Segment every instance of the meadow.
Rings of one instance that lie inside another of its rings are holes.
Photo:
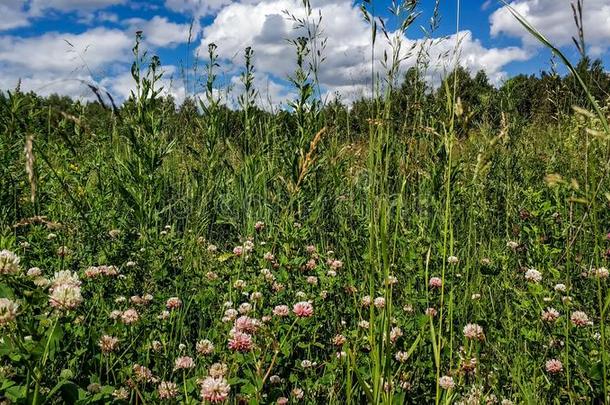
[[[217,44],[211,44],[201,76],[202,94],[179,105],[160,93],[161,61],[144,53],[135,37],[132,97],[120,106],[103,89],[91,86],[97,101],[85,102],[13,90],[0,94],[0,402],[4,404],[178,403],[285,404],[291,403],[478,404],[608,403],[608,379],[608,261],[610,257],[610,132],[608,128],[610,75],[584,55],[575,67],[556,49],[558,61],[567,63],[567,73],[546,72],[539,76],[517,76],[494,88],[483,74],[458,68],[447,73],[438,87],[426,82],[426,49],[419,50],[417,66],[402,69],[399,46],[366,10],[362,12],[370,19],[374,41],[388,41],[390,52],[373,71],[372,95],[349,104],[321,99],[316,77],[325,62],[316,51],[324,43],[316,32],[316,15],[301,20],[310,35],[294,41],[296,71],[289,79],[297,96],[286,109],[264,106],[255,84],[254,50],[246,48],[241,79],[245,90],[230,107],[219,97]],[[415,13],[401,17],[403,31],[413,23]]]

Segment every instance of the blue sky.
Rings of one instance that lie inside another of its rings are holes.
[[[192,74],[186,89],[182,71],[186,64],[191,72],[197,53],[200,59],[197,77],[201,78],[203,58],[209,42],[217,43],[221,62],[222,96],[232,103],[240,91],[238,75],[243,64],[243,48],[251,45],[255,51],[256,83],[262,97],[261,102],[281,103],[293,95],[285,79],[294,69],[294,50],[286,40],[299,34],[283,12],[287,10],[300,17],[304,12],[300,0],[158,0],[154,1],[102,0],[0,0],[0,89],[11,89],[21,77],[23,88],[44,94],[59,93],[78,98],[91,98],[81,80],[93,82],[106,88],[119,100],[127,97],[133,85],[129,72],[135,30],[143,30],[148,53],[159,55],[166,70],[163,86],[178,100],[202,92]],[[454,60],[452,56],[458,37],[460,44],[460,63],[473,71],[484,69],[493,83],[499,84],[508,77],[521,73],[536,73],[550,66],[550,54],[527,35],[502,4],[495,1],[462,0],[458,34],[456,39],[457,0],[440,1],[441,23],[428,48],[430,55],[429,81],[435,82],[443,71],[450,69]],[[328,38],[320,78],[326,96],[340,94],[343,99],[350,100],[367,93],[370,74],[370,35],[356,4],[348,0],[310,0],[315,13],[321,12],[323,33]],[[575,31],[569,0],[513,0],[511,4],[572,58],[579,58],[570,39]],[[589,53],[610,67],[610,2],[606,0],[585,0],[585,34]],[[422,14],[405,35],[396,34],[403,42],[403,49],[418,49],[426,43],[420,25],[427,26],[434,4],[434,0],[421,0],[419,8]],[[381,17],[388,18],[388,0],[373,1]],[[379,35],[376,49],[379,54],[389,49],[383,38]],[[414,64],[414,57],[405,56],[404,68]],[[192,44],[187,43],[190,23],[193,23]]]

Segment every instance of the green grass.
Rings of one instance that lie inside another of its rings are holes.
[[[488,90],[491,104],[473,98],[473,83],[456,72],[436,92],[398,86],[400,45],[377,23],[368,2],[362,10],[372,29],[372,41],[388,40],[392,45],[372,100],[356,102],[351,109],[321,100],[317,74],[325,65],[313,49],[324,49],[315,18],[298,21],[312,34],[305,42],[294,42],[299,66],[290,80],[298,93],[289,111],[266,111],[257,106],[252,50],[246,50],[243,80],[249,92],[240,98],[240,110],[230,110],[216,97],[215,46],[211,46],[203,79],[205,97],[198,106],[192,99],[179,109],[158,94],[159,61],[143,57],[137,37],[132,70],[137,91],[118,109],[13,91],[0,97],[0,249],[7,249],[0,257],[0,396],[14,403],[159,403],[161,381],[176,384],[169,392],[174,403],[198,403],[210,382],[229,384],[228,403],[275,403],[284,397],[294,403],[575,403],[608,403],[606,322],[610,303],[604,269],[610,260],[607,103],[594,94],[584,75],[553,47],[572,73],[563,84],[573,81],[585,94],[577,108],[531,118],[514,106],[523,100],[511,86]],[[229,348],[235,316],[254,318],[257,330],[245,329],[255,344],[243,352]],[[408,30],[417,16],[415,8],[394,9],[400,28]],[[294,303],[310,300],[314,316],[301,318],[292,313]],[[121,275],[92,275],[91,266],[115,265]],[[118,338],[118,346],[103,352],[99,344],[103,334]],[[485,336],[464,337],[466,324],[479,324]],[[193,357],[194,368],[174,369],[179,356]],[[129,325],[121,317],[129,307],[137,310],[140,319]],[[570,317],[582,310],[591,322],[577,327]],[[549,306],[561,314],[554,323],[540,318]],[[562,371],[551,373],[545,364],[553,358],[562,361]],[[165,314],[167,299],[179,296],[181,305]],[[209,377],[214,363],[227,365],[222,376]],[[526,269],[541,271],[542,281],[527,281]],[[522,18],[516,16],[542,43],[553,46]],[[70,283],[62,271],[73,271],[83,284]],[[286,318],[272,313],[278,305],[289,305]],[[203,338],[214,344],[211,354],[201,351]],[[407,75],[424,76],[424,61]],[[571,104],[574,99],[565,95],[553,105]],[[442,279],[441,289],[428,284],[431,277]],[[19,304],[14,316],[10,311],[10,301]],[[75,296],[57,296],[62,287]],[[445,377],[452,377],[454,386],[447,390]],[[32,153],[23,153],[29,139]]]

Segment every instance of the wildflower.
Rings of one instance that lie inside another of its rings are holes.
[[[142,298],[138,295],[134,295],[136,296],[131,296],[130,299],[129,299],[132,304],[139,305],[143,303],[143,302]]]
[[[254,243],[250,240],[246,240],[243,245],[243,248],[246,253],[248,253],[252,251],[254,247]]]
[[[481,298],[481,294],[477,293],[473,293],[471,297],[471,298],[474,302],[474,300],[479,300]]]
[[[174,371],[182,369],[185,369],[183,370],[194,368],[195,366],[194,360],[191,357],[187,356],[183,356],[175,359],[174,370]]]
[[[259,325],[257,320],[244,315],[235,320],[234,326],[237,331],[249,333],[253,333],[257,330]]]
[[[116,350],[117,346],[118,348],[119,339],[115,337],[108,335],[103,335],[100,339],[98,343],[98,345],[103,353],[106,354],[110,353]]]
[[[252,336],[247,333],[235,331],[232,337],[229,341],[228,345],[229,349],[242,352],[246,352],[252,349],[253,345]]]
[[[405,313],[412,314],[414,312],[414,308],[413,308],[412,304],[406,304],[403,306],[403,310]]]
[[[121,317],[122,313],[123,312],[118,310],[114,310],[109,314],[109,318],[113,320],[115,320]]]
[[[284,405],[288,404],[289,400],[288,398],[284,397],[279,397],[276,402],[277,405]]]
[[[225,311],[224,317],[227,321],[231,321],[235,319],[236,318],[238,314],[237,310],[233,309],[234,308],[230,308]]]
[[[48,279],[44,277],[36,277],[33,281],[36,286],[42,288],[48,287],[51,283],[52,282]]]
[[[135,374],[135,379],[140,382],[150,382],[154,380],[154,377],[151,370],[148,368],[144,366],[142,366],[138,364],[134,364],[133,368],[134,376]]]
[[[243,255],[243,247],[241,246],[235,246],[233,250],[233,254],[238,257]]]
[[[463,359],[463,360],[460,367],[460,371],[466,374],[474,373],[476,370],[477,363],[477,359],[475,358],[471,358],[469,359]]]
[[[610,274],[607,268],[603,267],[599,267],[601,268],[593,269],[592,268],[591,275],[594,277],[602,279],[607,279]]]
[[[243,280],[238,279],[238,280],[235,281],[233,287],[237,289],[242,289],[246,287],[246,282]]]
[[[358,324],[359,327],[364,329],[368,329],[370,326],[369,322],[364,320],[361,320]]]
[[[284,317],[289,315],[289,307],[286,305],[277,305],[273,310],[273,315],[280,317]]]
[[[403,336],[403,332],[401,328],[399,327],[393,327],[390,332],[390,340],[393,344],[394,343],[402,336]]]
[[[447,258],[447,262],[450,264],[456,264],[460,261],[459,260],[456,256],[450,256]]]
[[[335,259],[330,262],[330,265],[331,269],[336,271],[337,270],[341,269],[343,266],[343,262]]]
[[[240,305],[238,308],[239,313],[241,314],[245,314],[249,313],[252,309],[252,305],[249,303],[246,302],[241,304]]]
[[[338,346],[342,346],[347,340],[345,336],[340,334],[336,334],[332,339],[332,341],[333,345]]]
[[[304,368],[309,368],[313,366],[313,363],[309,360],[305,360],[301,361],[301,367]]]
[[[472,340],[481,340],[481,341],[485,339],[485,335],[484,334],[483,329],[480,325],[472,323],[468,323],[463,329],[463,333],[466,338]]]
[[[556,309],[549,307],[542,314],[542,319],[543,321],[551,323],[556,321],[559,317],[560,315],[559,313]]]
[[[563,369],[562,362],[556,359],[551,359],[546,362],[546,371],[552,374],[556,374],[561,372]]]
[[[135,309],[131,308],[124,311],[121,315],[121,319],[124,324],[132,324],[138,321],[139,319],[139,315],[138,313]]]
[[[509,248],[513,250],[515,250],[519,247],[519,243],[518,243],[514,241],[508,241],[506,245]]]
[[[267,252],[263,255],[263,259],[268,261],[272,261],[276,258],[275,257],[271,252]]]
[[[258,292],[256,291],[251,293],[250,298],[251,301],[257,301],[261,300],[263,296],[261,292]]]
[[[426,316],[435,317],[437,314],[437,310],[435,308],[431,307],[430,307],[425,310],[425,314]]]
[[[87,387],[87,391],[91,393],[99,393],[101,390],[102,386],[98,383],[89,383]]]
[[[65,257],[71,254],[71,250],[66,246],[60,246],[57,250],[57,255],[60,257]]]
[[[254,226],[255,230],[259,232],[262,231],[265,227],[265,223],[261,221],[257,221]]]
[[[118,303],[122,303],[127,301],[126,297],[122,296],[117,296],[119,297],[115,298],[114,302],[118,304]]]
[[[49,298],[49,304],[53,307],[59,309],[63,309],[70,310],[74,309],[80,305],[83,300],[80,287],[70,284],[62,284],[53,288],[52,292]]]
[[[301,291],[297,291],[295,294],[296,297],[300,299],[305,299],[307,295],[306,296],[305,292]]]
[[[171,314],[169,311],[165,310],[164,309],[157,317],[157,319],[162,320],[166,320],[170,318]]]
[[[281,383],[281,378],[277,375],[272,375],[269,380],[271,384],[276,385]]]
[[[534,283],[539,283],[542,279],[542,274],[538,271],[537,270],[532,268],[533,269],[528,269],[525,273],[525,277],[526,281]]]
[[[160,399],[171,399],[177,396],[178,392],[178,388],[176,384],[172,382],[164,381],[163,381],[159,384],[158,389],[158,394]]]
[[[162,348],[163,347],[161,342],[157,340],[155,340],[151,342],[151,350],[155,352],[159,352]]]
[[[207,355],[211,354],[214,350],[214,346],[212,342],[210,340],[204,339],[199,341],[196,344],[196,350],[198,354],[203,355]]]
[[[208,374],[212,377],[216,378],[225,376],[226,375],[228,371],[228,367],[226,364],[222,363],[214,363],[210,368]]]
[[[33,267],[27,270],[27,276],[32,278],[39,277],[42,275],[42,272],[40,268],[36,267]]]
[[[395,358],[398,362],[403,363],[407,361],[409,356],[407,352],[401,351],[399,351],[395,354]]]
[[[181,299],[177,297],[170,297],[166,302],[166,307],[170,310],[172,310],[177,309],[181,307],[182,303]]]
[[[389,285],[394,285],[398,284],[398,278],[394,276],[390,275],[386,280],[386,284]]]
[[[440,387],[446,390],[449,390],[454,388],[455,387],[455,383],[452,377],[446,375],[439,378],[439,383]]]
[[[438,277],[431,277],[429,281],[429,287],[432,288],[441,288],[442,286],[442,279]]]
[[[586,313],[581,311],[576,311],[571,314],[571,315],[570,319],[573,325],[582,327],[588,325],[589,323],[590,322]]]
[[[373,303],[376,308],[381,309],[385,307],[386,302],[384,297],[378,297],[374,299]]]
[[[312,304],[306,301],[296,303],[293,307],[293,310],[294,314],[298,317],[310,317],[312,316],[314,311],[313,308]]]
[[[317,277],[313,276],[309,276],[306,281],[307,281],[308,284],[313,285],[317,285],[318,281]]]
[[[19,272],[19,268],[20,258],[14,253],[10,251],[6,250],[2,250],[0,253],[0,275],[10,275],[15,274]]]
[[[372,298],[371,297],[367,295],[367,296],[362,297],[360,302],[363,307],[368,307],[370,306],[372,302]]]
[[[302,399],[304,395],[304,391],[302,389],[298,388],[293,388],[291,392],[291,395],[297,399]]]
[[[230,386],[225,378],[206,377],[201,384],[201,396],[204,400],[209,401],[212,403],[219,403],[224,401],[228,398],[230,390]]]
[[[112,265],[108,266],[106,265],[102,265],[104,266],[100,266],[100,272],[104,275],[110,277],[119,275],[119,272],[117,267]]]
[[[112,392],[112,396],[120,400],[127,400],[129,397],[129,391],[124,387],[120,387],[122,388],[116,389]]]
[[[565,284],[563,284],[559,283],[554,286],[554,290],[557,292],[566,292],[567,288]]]
[[[51,281],[51,290],[61,285],[71,286],[76,287],[80,287],[81,282],[77,274],[73,273],[68,270],[62,270],[54,273],[54,277]]]
[[[52,240],[57,238],[57,234],[53,233],[49,233],[47,236],[47,240]]]
[[[16,318],[18,307],[17,303],[7,298],[0,298],[0,327],[7,324],[14,322]]]

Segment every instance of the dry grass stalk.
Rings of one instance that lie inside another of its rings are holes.
[[[324,127],[318,131],[310,143],[309,149],[305,157],[301,163],[301,166],[299,172],[299,176],[296,185],[295,190],[298,191],[301,184],[308,171],[314,160],[313,155],[319,142],[320,142],[322,136],[326,131],[328,127]]]
[[[35,199],[37,186],[36,182],[34,169],[35,159],[33,152],[33,135],[29,134],[26,138],[25,146],[24,148],[26,163],[26,170],[31,188],[31,202],[34,203]]]

